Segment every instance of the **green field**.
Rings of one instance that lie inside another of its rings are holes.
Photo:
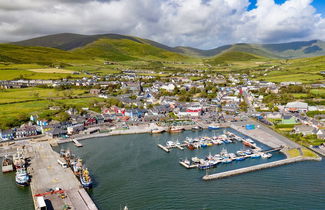
[[[321,88],[323,89],[311,89],[310,92],[316,95],[325,95],[325,88]]]
[[[17,102],[28,101],[37,100],[52,99],[66,97],[88,96],[90,94],[87,94],[85,90],[78,89],[62,90],[53,89],[47,88],[49,89],[37,88],[26,88],[22,89],[14,89],[0,90],[0,104],[10,103]]]
[[[64,106],[66,110],[69,107],[74,107],[79,108],[86,107],[90,107],[91,104],[96,101],[99,102],[105,100],[98,98],[90,97],[88,98],[67,99],[47,100],[42,100],[42,99],[34,101],[28,102],[19,102],[11,104],[0,104],[0,129],[5,129],[14,126],[18,126],[22,124],[31,114],[41,114],[49,111],[49,106],[60,106],[60,107]]]

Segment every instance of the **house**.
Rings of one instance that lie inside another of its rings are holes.
[[[102,92],[101,91],[100,89],[91,89],[90,92],[90,94],[94,95],[98,95]]]
[[[290,115],[283,115],[282,118],[282,120],[280,124],[296,124],[297,122],[295,117]]]
[[[60,128],[57,127],[53,128],[45,132],[46,136],[47,136],[51,138],[65,137],[67,134],[67,130]]]
[[[304,135],[304,136],[308,135],[312,135],[317,133],[317,129],[311,126],[303,125],[299,125],[295,126],[293,130],[295,132],[293,133],[298,133]]]
[[[79,132],[84,130],[84,124],[78,124],[74,125],[67,127],[67,134],[71,135],[74,134],[79,133]]]
[[[267,119],[281,119],[282,117],[281,113],[277,112],[273,112],[275,113],[267,113],[266,116]]]
[[[168,91],[173,91],[175,89],[175,85],[173,84],[167,84],[169,85],[165,85],[161,86],[161,89],[164,89]]]
[[[34,136],[38,134],[37,128],[34,126],[23,126],[17,129],[16,130],[15,134],[16,138],[22,138],[32,136]]]
[[[95,117],[98,125],[99,124],[103,124],[105,121],[104,117],[101,115],[97,115]]]
[[[30,117],[30,121],[34,121],[33,122],[37,120],[38,118],[38,116],[36,115],[31,115]]]
[[[2,141],[13,140],[14,138],[15,133],[14,130],[10,129],[6,130],[0,130],[0,138]]]
[[[316,134],[318,139],[322,139],[325,140],[325,129],[319,129]]]
[[[97,122],[96,118],[88,118],[84,123],[85,127],[86,126],[92,125],[97,123]]]
[[[49,125],[49,124],[47,120],[37,120],[36,123],[38,126],[45,126]]]
[[[286,111],[293,112],[307,112],[308,110],[308,104],[303,102],[290,102],[286,104],[285,109]]]

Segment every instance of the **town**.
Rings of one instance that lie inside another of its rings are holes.
[[[114,74],[105,76],[91,75],[91,77],[75,80],[70,79],[60,80],[21,80],[0,81],[0,86],[3,93],[17,89],[35,90],[37,96],[37,90],[45,90],[58,89],[65,93],[65,100],[71,100],[75,98],[95,98],[88,103],[72,104],[71,105],[56,103],[50,104],[45,111],[33,113],[23,119],[23,123],[15,122],[15,126],[2,124],[3,128],[0,132],[1,143],[12,142],[32,138],[46,138],[50,140],[66,141],[77,136],[97,133],[101,134],[141,127],[150,127],[144,131],[149,132],[160,126],[183,126],[190,125],[195,126],[240,121],[252,118],[268,126],[298,143],[324,152],[325,128],[325,105],[317,105],[324,95],[324,84],[306,84],[299,82],[282,82],[278,83],[261,81],[250,79],[247,74],[212,75],[202,72],[180,74],[176,73],[168,77],[152,76],[144,76],[135,71],[128,70],[120,74]],[[71,90],[82,90],[87,96],[74,96]]]

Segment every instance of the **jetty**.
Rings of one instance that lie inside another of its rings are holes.
[[[73,139],[73,141],[76,147],[81,147],[84,146],[80,143],[79,142],[77,139]]]
[[[186,163],[183,161],[179,161],[179,163],[183,166],[188,169],[196,168],[199,166],[197,165],[190,165]]]
[[[160,144],[157,144],[157,146],[166,152],[169,153],[170,151],[168,148]]]
[[[209,175],[205,175],[202,179],[208,181],[206,180],[211,180],[225,178],[231,176],[247,173],[259,170],[275,167],[279,166],[293,163],[302,161],[311,160],[315,160],[315,158],[308,158],[300,156],[298,157],[285,159],[283,160],[276,161],[263,164],[256,165],[248,167],[232,170],[224,172],[217,173]]]
[[[30,183],[35,209],[39,209],[37,202],[37,198],[40,196],[44,196],[45,201],[48,207],[54,209],[63,209],[69,207],[70,209],[87,210],[97,210],[96,206],[88,194],[82,186],[70,168],[65,168],[58,164],[59,155],[57,152],[53,151],[49,143],[46,142],[32,143],[27,149],[26,155],[28,156],[31,161],[28,171],[32,178]],[[59,193],[53,193],[58,190]]]

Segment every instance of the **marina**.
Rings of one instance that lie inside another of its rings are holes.
[[[71,149],[71,153],[82,158],[94,173],[94,189],[88,192],[91,198],[99,209],[119,209],[126,204],[131,209],[202,209],[229,208],[229,203],[233,203],[230,209],[252,209],[261,207],[265,209],[284,208],[283,202],[288,210],[300,208],[309,209],[322,209],[322,203],[318,201],[323,197],[325,186],[321,177],[325,176],[324,162],[313,161],[301,162],[256,172],[210,182],[203,182],[201,178],[207,174],[205,170],[186,170],[178,164],[179,160],[196,156],[204,158],[210,154],[218,154],[226,145],[228,152],[234,152],[242,149],[243,143],[233,143],[222,146],[215,146],[193,151],[186,149],[182,150],[176,149],[169,153],[162,152],[156,145],[164,142],[168,139],[184,139],[188,136],[194,138],[198,136],[214,136],[214,131],[204,130],[199,132],[186,131],[182,133],[174,134],[164,133],[159,135],[143,134],[124,136],[112,136],[85,140],[81,143],[85,146],[80,148],[75,147],[73,142],[61,145],[55,149],[58,155],[61,149]],[[34,209],[30,188],[23,188],[15,187],[14,173],[0,174],[0,187],[7,192],[3,197],[2,207],[9,209]],[[224,172],[285,159],[284,155],[275,150],[271,159],[247,159],[243,161],[235,161],[230,164],[221,164],[216,168],[209,169],[208,174]],[[256,142],[257,146],[265,150],[272,148]],[[301,197],[301,199],[292,201],[292,197]],[[216,135],[222,134],[222,130],[216,131]],[[246,193],[248,188],[253,189],[250,193]],[[277,191],[277,195],[268,192]],[[283,192],[284,187],[289,190]],[[305,190],[311,192],[306,195]],[[230,130],[239,136],[240,134]],[[296,183],[306,183],[301,185]],[[11,205],[14,201],[15,206]]]
[[[175,133],[162,133],[158,135],[144,134],[130,135],[126,138],[122,136],[113,136],[84,140],[85,147],[72,147],[76,142],[61,144],[59,148],[54,148],[57,152],[49,152],[50,146],[41,146],[48,143],[36,143],[30,148],[25,149],[32,158],[29,173],[32,177],[31,186],[35,206],[41,197],[53,201],[53,205],[60,206],[78,206],[78,209],[96,209],[97,205],[101,210],[113,206],[117,207],[127,203],[130,208],[140,209],[147,208],[165,208],[165,203],[169,200],[164,200],[164,207],[152,204],[138,204],[131,196],[129,187],[135,183],[128,178],[126,182],[128,187],[123,190],[122,199],[112,200],[115,195],[117,187],[122,187],[113,183],[118,181],[109,166],[117,165],[116,161],[127,162],[127,165],[123,164],[123,170],[140,170],[144,172],[144,179],[151,180],[149,187],[153,188],[162,181],[166,183],[165,177],[154,181],[147,176],[159,171],[159,176],[169,177],[176,173],[181,174],[183,178],[194,180],[201,177],[205,180],[212,180],[277,166],[305,160],[305,158],[288,159],[280,150],[284,148],[284,144],[277,144],[278,147],[272,147],[255,140],[260,136],[254,134],[261,132],[256,128],[257,132],[249,136],[230,128],[219,128],[215,130],[187,131]],[[97,172],[88,180],[82,178],[89,176],[89,171],[73,170],[79,161],[78,157],[87,160],[87,165],[92,165],[91,170]],[[65,171],[74,181],[69,180],[75,185],[68,188],[64,184],[62,171],[59,177],[52,174],[53,170]],[[50,161],[35,165],[34,160],[41,157],[46,159],[49,154],[54,156]],[[41,174],[34,174],[35,167],[43,168],[48,173],[38,169],[44,174],[51,174],[49,178],[40,178]],[[61,155],[62,151],[69,154],[77,154],[73,161],[69,162]],[[86,191],[81,186],[87,187],[87,183],[96,186],[94,190]],[[41,189],[36,187],[33,181],[35,177],[42,180],[37,186],[42,185]],[[99,144],[108,145],[99,154],[98,149]],[[61,157],[67,164],[66,168],[57,162]],[[200,147],[190,150],[189,145],[197,143]],[[123,150],[124,155],[114,152],[118,145],[118,150]],[[193,158],[197,158],[201,164],[193,164]],[[102,202],[102,193],[110,202]],[[196,170],[184,171],[180,165],[188,169],[202,169]],[[97,164],[98,158],[106,161],[101,164]],[[150,188],[143,190],[143,186],[136,189],[150,192]],[[158,161],[159,165],[151,165],[152,161]],[[133,157],[129,154],[143,154],[147,154]],[[240,155],[243,151],[250,152],[250,154]],[[216,167],[210,163],[217,160]],[[160,153],[160,148],[169,154]],[[107,177],[111,178],[112,182],[107,183]],[[222,153],[227,156],[221,158]],[[106,156],[113,153],[115,156]],[[151,147],[155,144],[159,147]],[[54,170],[51,161],[55,165]],[[72,170],[68,168],[72,165]],[[48,189],[52,189],[49,194]],[[135,179],[139,182],[136,175]],[[75,176],[77,171],[79,175]]]

